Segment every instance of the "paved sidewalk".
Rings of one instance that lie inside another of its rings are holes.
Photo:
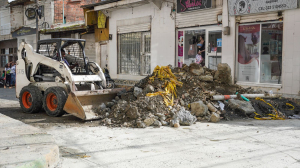
[[[24,168],[42,168],[55,167],[59,161],[59,149],[54,140],[52,136],[41,130],[32,126],[25,124],[22,122],[11,118],[0,113],[0,130],[1,134],[0,139],[0,168],[13,168],[17,167]],[[15,107],[19,107],[18,99],[15,98],[15,95],[5,94],[12,91],[8,89],[0,89],[0,108]]]
[[[1,134],[0,141],[0,157],[1,155],[0,163],[0,167],[7,168],[14,168],[16,167],[29,168],[33,167],[38,168],[55,167],[59,160],[59,150],[52,136],[41,130],[29,125],[23,123],[17,120],[12,119],[4,115],[0,114],[0,130]]]

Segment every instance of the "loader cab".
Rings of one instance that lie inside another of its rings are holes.
[[[88,59],[85,55],[84,48],[86,43],[84,39],[77,39],[57,38],[53,38],[55,39],[40,40],[38,43],[37,53],[38,53],[47,57],[58,61],[62,61],[66,60],[67,61],[69,65],[78,64],[75,68],[71,69],[70,69],[73,75],[85,75],[89,74],[88,64],[89,60]],[[41,69],[43,72],[41,73],[55,73],[53,69],[40,65]],[[65,56],[63,56],[61,50],[65,50]]]

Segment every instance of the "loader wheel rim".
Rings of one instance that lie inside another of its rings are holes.
[[[25,91],[22,96],[22,103],[24,107],[28,109],[29,108],[31,107],[32,103],[32,98],[31,94],[27,91]]]
[[[56,95],[53,93],[49,93],[46,98],[46,100],[47,106],[50,111],[55,111],[57,109],[57,105],[58,103]]]

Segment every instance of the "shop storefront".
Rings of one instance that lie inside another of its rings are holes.
[[[237,63],[236,61],[237,69],[237,80],[241,82],[268,83],[277,84],[281,84],[282,66],[282,57],[283,35],[283,22],[265,22],[263,23],[245,24],[241,24],[238,26],[237,43]]]
[[[291,0],[287,1],[283,0],[271,1],[265,0],[259,1],[237,0],[229,0],[228,5],[229,15],[234,16],[236,23],[236,27],[234,28],[235,40],[235,82],[240,85],[245,86],[258,87],[266,91],[273,90],[273,92],[291,94],[298,94],[300,86],[299,77],[299,54],[293,51],[298,50],[295,44],[296,40],[294,36],[295,34],[299,34],[299,29],[294,28],[293,26],[297,26],[297,19],[295,16],[299,15],[300,12],[298,8],[297,0]]]
[[[3,69],[4,70],[5,65],[10,62],[15,62],[17,59],[17,40],[15,39],[11,39],[13,40],[8,40],[0,41],[0,71],[1,73]]]
[[[198,63],[211,69],[216,69],[217,64],[221,62],[222,52],[222,27],[221,23],[222,11],[222,1],[216,0],[209,0],[205,3],[201,3],[201,1],[196,1],[192,3],[187,0],[177,0],[177,13],[176,17],[177,39],[177,66],[180,67],[184,64]]]

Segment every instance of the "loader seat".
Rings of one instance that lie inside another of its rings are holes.
[[[84,67],[84,62],[83,58],[77,57],[70,55],[66,55],[65,58],[68,62],[69,64],[72,63],[73,63],[73,64],[77,62],[78,63],[80,67]]]

